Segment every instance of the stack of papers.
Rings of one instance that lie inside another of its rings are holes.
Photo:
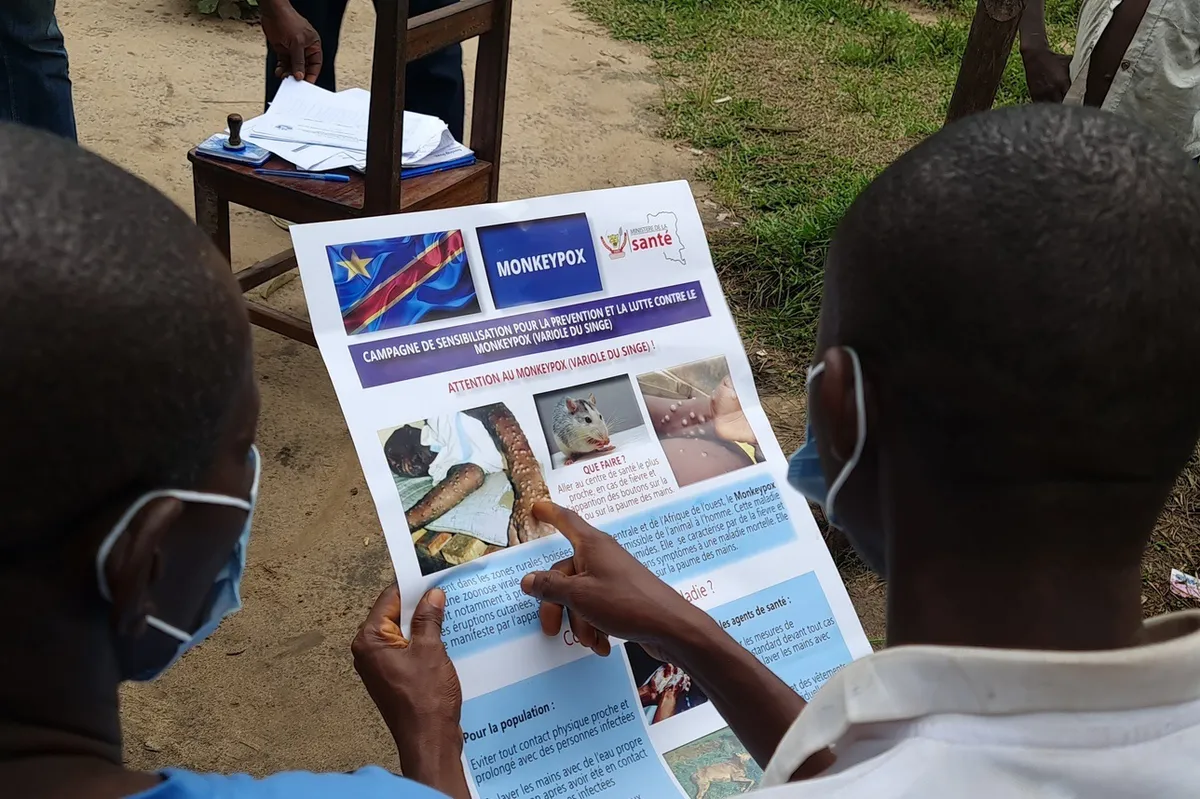
[[[350,167],[365,172],[370,93],[360,87],[333,93],[303,81],[286,78],[265,114],[247,121],[243,124],[243,138],[294,164],[299,169],[317,172]],[[402,178],[472,164],[476,158],[471,150],[455,140],[442,120],[432,116],[404,111],[402,151]]]

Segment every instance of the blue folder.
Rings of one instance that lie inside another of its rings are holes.
[[[401,173],[401,178],[403,179],[421,176],[436,173],[442,171],[473,165],[476,161],[476,156],[472,153],[453,160],[435,164],[402,168]]]

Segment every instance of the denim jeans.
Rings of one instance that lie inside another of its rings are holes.
[[[68,60],[63,38],[55,17],[55,0],[0,0],[0,121],[13,121],[44,130],[75,140],[76,132],[71,83],[68,73]]]
[[[407,64],[405,80],[405,108],[410,111],[436,116],[445,122],[456,139],[462,142],[465,113],[465,95],[461,45],[456,44]],[[294,9],[310,23],[320,36],[324,62],[315,85],[336,92],[335,63],[342,22],[348,0],[290,0]],[[268,47],[266,70],[266,102],[270,102],[282,81],[274,73],[277,61],[274,52]],[[415,16],[449,5],[455,0],[410,0],[409,13]]]

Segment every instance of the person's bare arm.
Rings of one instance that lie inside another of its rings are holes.
[[[483,485],[485,478],[482,468],[472,463],[462,463],[451,467],[443,480],[435,485],[411,508],[406,513],[406,518],[410,531],[414,533],[450,511]]]
[[[537,502],[549,499],[550,493],[540,465],[519,422],[503,402],[466,412],[482,423],[505,460],[508,474],[513,491],[513,502],[508,527],[509,547],[554,534],[553,529],[535,518],[531,509]]]
[[[543,601],[540,612],[543,633],[558,635],[565,607],[572,632],[584,644],[603,656],[610,652],[609,634],[641,644],[652,657],[679,667],[698,683],[757,762],[765,768],[786,731],[806,705],[803,699],[732,638],[709,615],[696,608],[656,576],[606,534],[592,527],[572,512],[547,502],[534,507],[538,518],[557,527],[573,545],[574,555],[546,571],[525,575],[521,589]],[[834,759],[827,750],[813,756],[795,775],[799,778],[820,774]]]
[[[1020,50],[1030,96],[1034,102],[1062,102],[1071,87],[1070,70],[1071,57],[1054,52],[1050,46],[1045,23],[1045,0],[1028,0],[1019,23],[1020,41]]]
[[[1045,22],[1045,0],[1027,0],[1026,4],[1019,23],[1020,47],[1022,52],[1029,50],[1050,49]]]

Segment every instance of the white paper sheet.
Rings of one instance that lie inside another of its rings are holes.
[[[370,93],[358,87],[332,93],[308,83],[289,78],[283,81],[277,94],[266,113],[243,123],[243,137],[304,170],[319,171],[346,168],[365,170]],[[471,151],[454,139],[445,123],[436,117],[405,111],[401,152],[402,168],[443,163],[469,155]]]
[[[364,103],[358,94],[332,93],[304,81],[289,78],[284,80],[265,114],[246,123],[250,135],[261,138],[321,145],[351,150],[366,150],[368,124],[369,102]]]

